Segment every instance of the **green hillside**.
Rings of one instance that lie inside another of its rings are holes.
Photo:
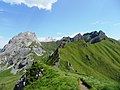
[[[22,74],[22,72],[16,75],[11,74],[10,71],[11,70],[7,70],[3,71],[0,71],[0,90],[13,90],[16,83],[18,81]]]
[[[48,52],[46,53],[51,53],[53,51],[57,48],[59,44],[55,43],[57,42],[51,41],[53,42],[41,42],[42,48]]]
[[[65,72],[63,71],[58,68],[49,66],[39,62],[35,62],[31,68],[27,70],[27,81],[28,85],[23,89],[26,90],[84,90],[82,89],[81,88],[80,81],[85,82],[82,85],[86,86],[88,88],[87,90],[115,90],[119,90],[120,88],[119,83],[115,82],[110,82],[111,80],[106,81],[104,80],[100,80],[92,76],[88,75],[81,75],[73,73],[67,72],[67,71]],[[44,67],[43,75],[42,77],[36,78],[36,75],[40,69],[43,69]]]
[[[79,84],[78,82],[79,78],[68,74],[67,73],[62,71],[57,68],[52,67],[44,64],[42,63],[35,62],[31,68],[27,70],[27,81],[28,85],[23,89],[26,90],[79,90],[80,88]],[[37,74],[39,70],[42,69],[44,68],[44,70],[42,74],[43,74],[43,76],[39,78],[36,78],[36,72]]]
[[[108,77],[113,80],[118,81],[120,81],[120,49],[120,43],[112,39],[106,39],[108,40],[104,40],[98,43],[92,44],[87,45],[85,42],[81,41],[76,42],[72,43],[67,43],[65,47],[64,48],[60,48],[59,53],[60,51],[60,65],[59,67],[63,70],[69,70],[69,68],[68,64],[69,62],[72,66],[74,70],[73,71],[80,74],[83,74],[95,76],[96,78],[103,79],[103,78],[107,80]]]
[[[119,90],[120,88],[120,51],[119,53],[120,47],[120,43],[115,40],[111,39],[109,39],[93,44],[88,44],[83,41],[71,42],[66,43],[64,47],[62,48],[58,48],[50,57],[49,55],[49,60],[46,61],[48,65],[38,62],[40,60],[36,60],[36,65],[33,65],[28,71],[27,79],[29,82],[29,83],[25,88],[25,90],[70,90],[82,90],[81,86],[80,85],[80,81],[85,82],[82,84],[88,88],[88,89],[93,90]],[[39,68],[44,68],[45,70],[43,73],[43,77],[40,78],[36,80],[35,76],[33,74],[31,77],[31,73],[38,73],[35,71],[39,71],[41,69]],[[54,66],[56,62],[59,63],[58,69],[56,66]]]

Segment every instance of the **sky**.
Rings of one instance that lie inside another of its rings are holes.
[[[8,41],[10,39],[14,36],[21,32],[31,31],[36,33],[39,40],[43,40],[47,37],[52,37],[58,39],[64,36],[73,36],[78,33],[82,34],[87,32],[103,30],[109,37],[116,39],[120,39],[120,0],[0,0],[0,48],[2,48]]]

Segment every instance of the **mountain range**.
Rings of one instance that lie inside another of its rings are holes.
[[[49,42],[39,42],[39,41],[36,36],[35,33],[29,32],[24,32],[17,35],[10,40],[7,45],[3,46],[5,47],[0,50],[0,90],[23,90],[21,89],[28,90],[120,90],[120,42],[118,42],[118,41],[108,37],[104,32],[100,30],[99,32],[95,31],[81,35],[80,33],[74,36],[73,38],[69,37],[64,37],[60,40],[57,41],[53,40]]]

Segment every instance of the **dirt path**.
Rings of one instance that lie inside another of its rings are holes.
[[[89,90],[85,85],[84,86],[82,81],[80,81],[80,90]]]

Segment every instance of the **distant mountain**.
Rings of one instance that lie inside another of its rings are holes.
[[[45,51],[41,48],[41,44],[36,37],[35,33],[29,32],[23,32],[25,33],[21,33],[11,39],[7,45],[6,44],[2,50],[1,49],[2,53],[0,55],[0,70],[4,70],[9,69],[11,68],[11,72],[15,74],[26,68],[31,66],[33,61],[33,58],[30,56],[32,56],[32,52],[33,52],[39,56],[42,56]]]
[[[56,41],[56,39],[54,39],[51,37],[46,37],[48,38],[44,38],[46,39],[40,42],[49,42]]]
[[[60,40],[58,41],[59,43],[66,42],[73,42],[81,40],[83,40],[88,43],[91,44],[99,42],[108,38],[103,31],[98,31],[100,32],[95,31],[94,32],[88,33],[86,33],[82,35],[80,33],[73,37],[74,38],[68,37],[64,37]]]

